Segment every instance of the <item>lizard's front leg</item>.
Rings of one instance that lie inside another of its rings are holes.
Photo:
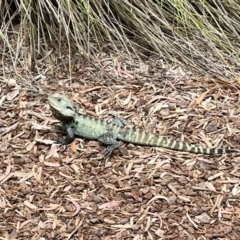
[[[111,132],[107,132],[98,137],[98,141],[99,141],[104,144],[107,145],[109,145],[106,149],[104,153],[104,154],[103,158],[106,159],[112,154],[113,150],[120,147],[120,143],[115,139],[117,138],[116,134],[115,134]]]
[[[58,142],[64,145],[67,145],[74,141],[75,126],[74,122],[69,122],[71,123],[65,123],[64,122],[63,127],[67,132],[67,137],[62,139],[59,139]]]

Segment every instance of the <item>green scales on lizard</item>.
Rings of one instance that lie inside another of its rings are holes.
[[[77,112],[76,111],[73,103],[70,99],[63,95],[58,94],[54,94],[48,97],[48,101],[54,117],[62,122],[63,125],[67,132],[67,137],[59,142],[63,144],[67,144],[71,143],[74,139],[74,135],[93,140],[97,140],[104,144],[108,146],[104,154],[104,159],[110,156],[114,149],[118,148],[120,144],[118,140],[135,144],[160,147],[176,150],[194,153],[199,153],[204,154],[215,155],[227,153],[240,152],[234,149],[212,148],[203,147],[169,139],[165,137],[154,134],[144,132],[144,131],[132,129],[119,124],[113,123],[115,122],[110,123],[106,121],[89,116],[84,115]]]

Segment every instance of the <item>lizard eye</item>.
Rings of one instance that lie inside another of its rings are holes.
[[[70,108],[72,107],[67,106],[67,109],[73,110],[75,109]]]

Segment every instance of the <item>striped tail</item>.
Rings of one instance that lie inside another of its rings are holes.
[[[193,153],[198,153],[210,155],[218,155],[228,153],[238,152],[240,151],[235,149],[215,148],[211,148],[203,147],[178,141],[169,139],[165,137],[147,133],[139,130],[127,129],[130,130],[124,133],[120,134],[119,139],[120,140],[133,143],[135,144],[152,146],[161,147],[169,149],[188,152]]]

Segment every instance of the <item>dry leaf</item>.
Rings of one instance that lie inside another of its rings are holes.
[[[121,203],[121,201],[111,201],[113,202],[108,202],[101,205],[99,205],[99,209],[110,208],[114,207],[118,207]]]
[[[53,167],[60,167],[60,166],[59,162],[50,162],[44,161],[44,165],[46,166]]]
[[[195,100],[196,104],[199,105],[209,92],[210,91],[207,91],[198,96]]]
[[[132,92],[130,91],[128,96],[122,103],[123,106],[128,105],[131,100],[132,94]]]
[[[4,135],[16,129],[19,124],[19,122],[16,123],[8,127],[0,128],[0,132],[2,133],[0,136]]]
[[[206,213],[202,213],[201,215],[195,217],[195,221],[198,223],[210,223],[211,219]]]
[[[26,225],[29,223],[33,222],[31,221],[33,220],[29,219],[25,221],[20,224],[19,229],[21,229]]]
[[[8,165],[4,174],[5,175],[0,176],[0,182],[10,174],[12,167],[11,165]]]
[[[70,145],[70,147],[75,154],[77,152],[77,148],[76,141],[73,141]]]
[[[33,204],[26,200],[24,201],[24,205],[31,209],[35,209],[33,210],[37,209],[37,206]]]
[[[167,197],[159,195],[158,195],[154,197],[149,201],[147,202],[147,206],[148,205],[153,201],[157,199],[163,199],[167,201],[169,204],[169,201]]]
[[[159,103],[157,103],[152,107],[150,109],[147,116],[150,116],[156,112],[162,109],[163,103],[161,102]]]
[[[7,100],[10,101],[14,99],[15,97],[19,95],[19,90],[15,90],[10,92],[9,92],[6,97]]]
[[[0,143],[0,152],[5,152],[7,149],[9,145],[9,143],[7,142],[4,142]]]
[[[72,198],[68,198],[66,199],[73,203],[76,208],[76,210],[73,214],[72,217],[78,214],[81,208],[79,204],[73,199]]]

